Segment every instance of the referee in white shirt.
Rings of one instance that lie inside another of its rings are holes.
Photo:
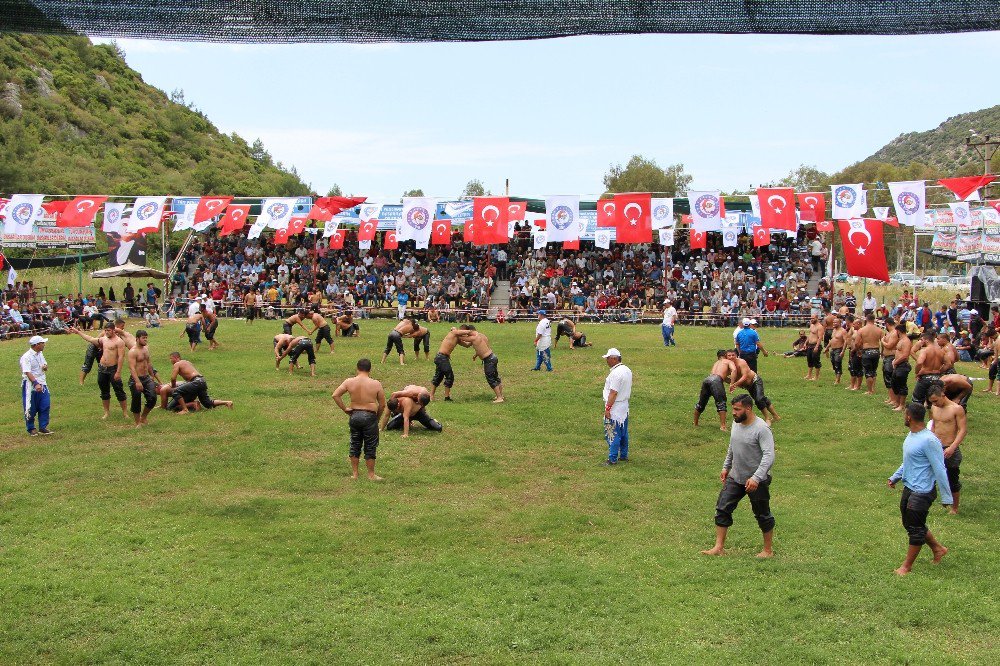
[[[29,436],[53,434],[48,428],[50,408],[50,395],[46,381],[47,364],[42,352],[48,339],[37,335],[30,338],[29,343],[30,349],[20,357],[20,367],[22,374],[22,399],[27,431]],[[36,415],[38,420],[38,429],[36,430],[35,423]]]
[[[611,348],[603,357],[611,369],[607,377],[603,392],[604,406],[604,421],[605,435],[609,450],[608,458],[602,465],[609,466],[628,461],[629,436],[628,432],[629,402],[632,384],[632,371],[621,362],[621,352],[616,348]]]

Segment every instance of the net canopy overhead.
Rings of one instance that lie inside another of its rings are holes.
[[[144,38],[252,43],[476,41],[519,40],[595,34],[688,33],[867,34],[895,35],[1000,30],[1000,15],[995,2],[974,0],[489,0],[0,0],[0,30],[41,33],[78,32],[97,37]]]

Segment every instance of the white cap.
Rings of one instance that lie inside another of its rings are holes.
[[[742,325],[745,326],[750,326],[751,324],[751,320],[748,318],[743,318],[742,321]]]
[[[616,348],[609,348],[606,354],[603,355],[602,358],[616,357],[621,358],[622,356],[620,351]]]
[[[35,335],[30,338],[29,342],[29,346],[33,346],[42,343],[48,342],[48,339],[38,335]]]
[[[751,318],[750,321],[751,325],[756,324],[757,322],[757,320],[753,318]]]

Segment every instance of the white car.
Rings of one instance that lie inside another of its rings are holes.
[[[946,284],[950,287],[971,291],[971,286],[970,277],[966,276],[953,276],[948,279]]]
[[[947,287],[949,283],[949,277],[946,275],[933,275],[931,276],[925,276],[922,285],[923,288],[932,288]]]
[[[890,275],[890,284],[904,284],[910,286],[919,287],[922,283],[921,279],[913,273],[909,272],[898,272]]]

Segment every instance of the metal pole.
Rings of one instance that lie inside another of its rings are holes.
[[[78,293],[82,293],[82,275],[83,271],[82,266],[82,249],[78,249]]]

